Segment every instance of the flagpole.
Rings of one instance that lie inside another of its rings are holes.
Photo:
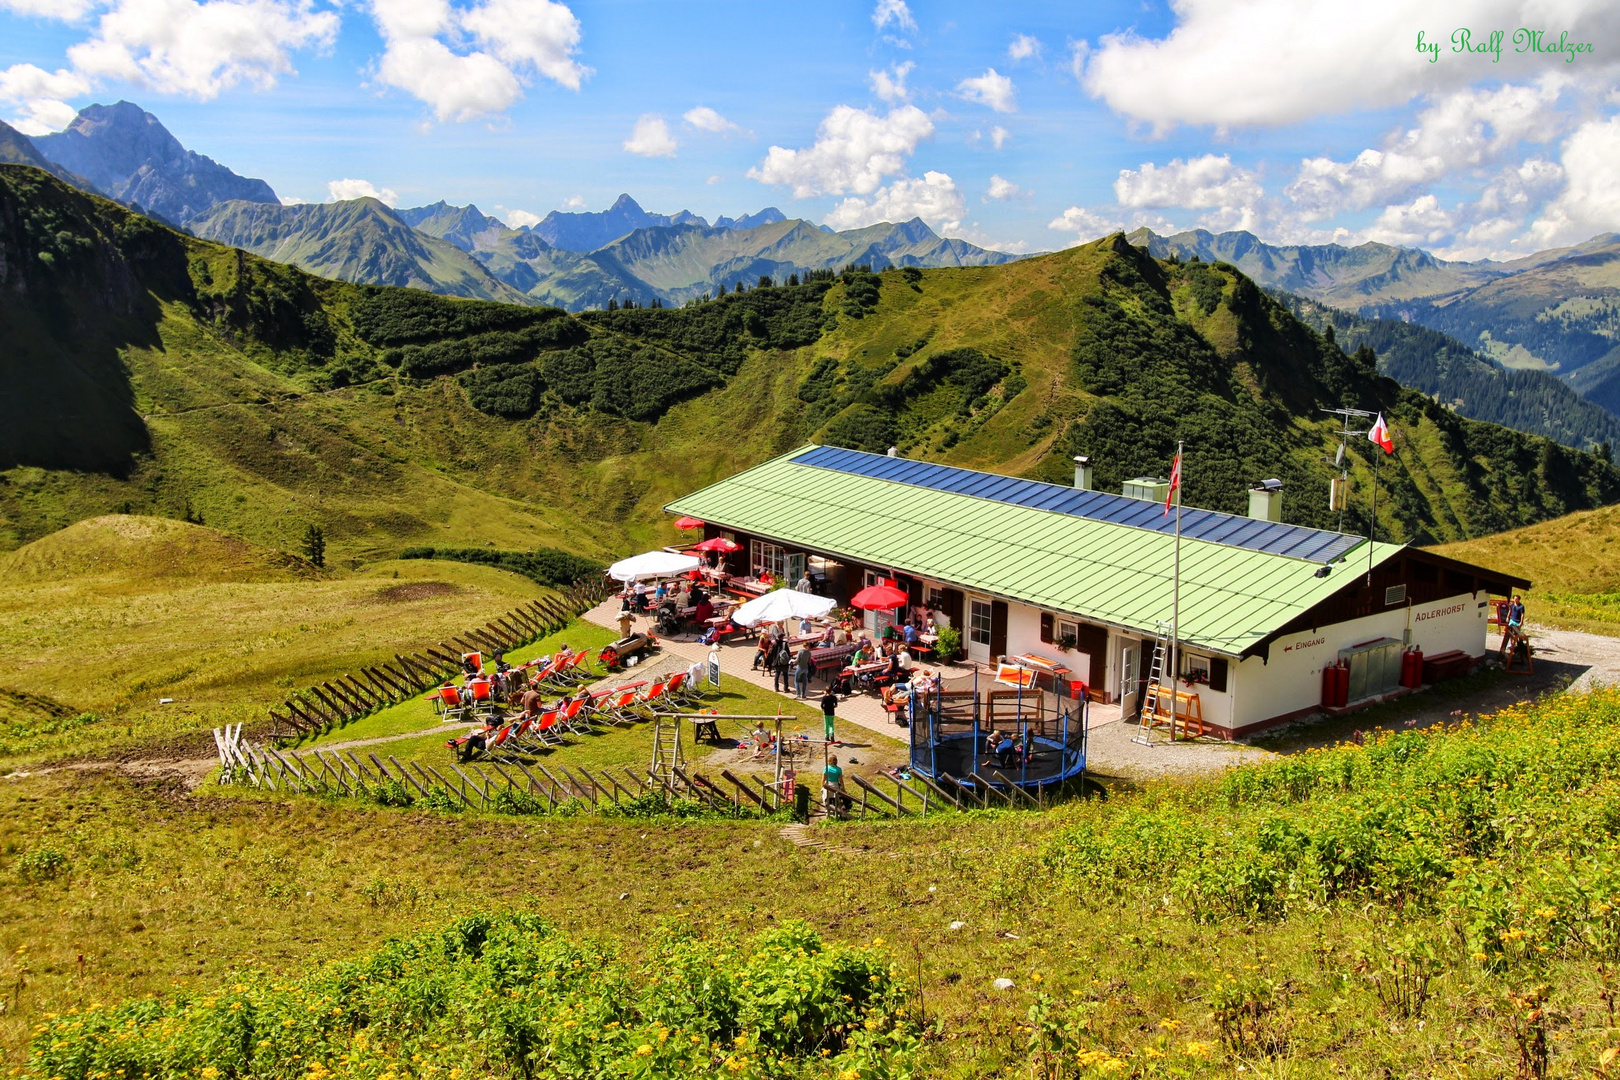
[[[1374,456],[1375,463],[1371,505],[1371,520],[1369,526],[1369,549],[1367,579],[1367,587],[1371,587],[1374,562],[1374,556],[1373,552],[1376,530],[1376,501],[1377,497],[1379,469],[1384,452],[1382,446],[1375,443],[1378,449]]]
[[[1175,740],[1176,681],[1179,677],[1179,575],[1182,513],[1182,490],[1184,486],[1185,466],[1183,455],[1183,443],[1178,441],[1176,464],[1178,482],[1175,489],[1176,510],[1171,638],[1170,675],[1171,703],[1170,732],[1171,742]]]

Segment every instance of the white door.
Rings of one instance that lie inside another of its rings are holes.
[[[969,597],[968,602],[967,621],[968,625],[965,637],[965,646],[969,660],[983,664],[989,664],[992,627],[992,605],[990,599],[978,597]]]
[[[1132,714],[1138,689],[1139,669],[1141,653],[1141,643],[1134,641],[1123,642],[1120,661],[1120,683],[1117,698],[1121,707],[1121,715],[1128,716]]]

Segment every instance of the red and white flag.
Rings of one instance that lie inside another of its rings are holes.
[[[1181,484],[1182,463],[1179,450],[1173,462],[1164,510],[1162,516],[1168,516],[1172,502]]]
[[[1386,454],[1392,454],[1394,447],[1391,432],[1380,412],[1374,425],[1368,433],[1369,440],[1383,449]]]

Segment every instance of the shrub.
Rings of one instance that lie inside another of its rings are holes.
[[[23,883],[32,884],[52,881],[66,874],[70,865],[67,855],[54,848],[47,847],[33,850],[22,855],[17,864],[17,875]]]

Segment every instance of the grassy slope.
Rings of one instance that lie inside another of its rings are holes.
[[[1510,568],[1533,581],[1535,586],[1526,599],[1528,617],[1533,622],[1609,635],[1620,634],[1620,525],[1620,507],[1612,506],[1578,513],[1512,531],[1437,547],[1440,553],[1467,561]]]
[[[801,916],[835,940],[884,943],[920,989],[932,1038],[920,1064],[927,1077],[1101,1076],[1494,1077],[1514,1074],[1516,1015],[1508,995],[1542,983],[1551,988],[1547,1025],[1552,1077],[1588,1076],[1615,1033],[1602,1002],[1607,971],[1580,945],[1514,951],[1513,927],[1532,944],[1578,920],[1613,929],[1586,900],[1612,890],[1613,878],[1541,879],[1533,869],[1603,845],[1590,830],[1612,810],[1615,784],[1598,770],[1548,788],[1533,763],[1564,778],[1556,736],[1598,721],[1608,739],[1619,707],[1612,695],[1521,710],[1503,735],[1535,783],[1491,782],[1493,735],[1407,733],[1385,747],[1335,749],[1323,759],[1252,767],[1224,780],[1154,783],[1138,794],[1047,813],[980,814],[890,825],[852,824],[821,835],[843,848],[831,854],[791,846],[773,823],[520,819],[375,810],[305,798],[183,796],[107,778],[62,773],[0,787],[0,903],[13,916],[0,923],[0,977],[20,990],[0,1020],[0,1048],[17,1064],[32,1025],[48,1014],[176,990],[207,992],[255,969],[293,977],[324,960],[353,957],[392,937],[496,904],[540,912],[573,935],[601,935],[635,959],[667,919],[726,935]],[[1292,823],[1343,836],[1361,874],[1405,882],[1398,906],[1379,899],[1377,877],[1323,902],[1308,883],[1278,876],[1277,863],[1302,836]],[[1042,1072],[1028,1025],[1035,1005],[1053,1021],[1039,1033],[1063,1063],[1088,1050],[1125,1065]],[[1438,819],[1414,811],[1379,833],[1407,761],[1412,775]],[[1418,1015],[1403,1015],[1392,999],[1410,956],[1433,973]],[[67,873],[33,885],[18,879],[19,856],[48,846],[67,857]],[[1244,917],[1228,913],[1229,893],[1198,894],[1198,884],[1218,880],[1281,904]],[[1485,828],[1496,805],[1535,812],[1535,834]],[[1060,864],[1074,877],[1113,867],[1118,880],[1065,887],[1047,871]],[[1214,844],[1220,858],[1176,860],[1186,843]],[[1532,911],[1565,887],[1579,907]],[[1090,835],[1107,842],[1083,855],[1073,844]],[[1495,857],[1482,860],[1456,854],[1481,845]],[[1520,896],[1511,887],[1517,871],[1533,879]],[[1246,1050],[1222,1042],[1223,1032],[1250,1040]],[[1444,891],[1446,878],[1485,886]],[[1012,991],[991,990],[996,977],[1013,979]]]
[[[17,763],[72,752],[100,752],[117,743],[186,733],[231,722],[261,723],[268,708],[302,687],[447,637],[545,591],[523,577],[489,568],[436,561],[379,562],[353,574],[324,573],[275,551],[256,548],[203,527],[156,519],[106,517],[81,523],[0,558],[0,654],[8,659],[0,684],[0,754]],[[82,726],[62,722],[86,712],[97,716]]]

